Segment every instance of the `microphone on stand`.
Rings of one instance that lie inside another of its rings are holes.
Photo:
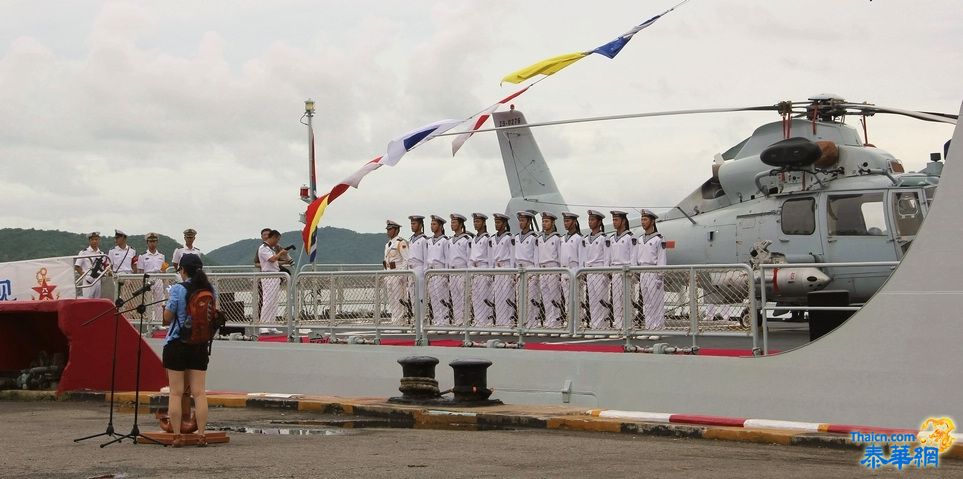
[[[131,297],[127,299],[118,298],[114,304],[119,307],[124,305],[128,301],[135,298],[139,295],[143,294],[150,290],[153,286],[155,282],[146,282],[147,274],[145,274],[145,282],[143,286],[139,289],[131,294]]]

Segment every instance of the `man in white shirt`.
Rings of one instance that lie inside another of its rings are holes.
[[[448,268],[453,269],[468,269],[471,251],[472,237],[465,229],[465,222],[467,218],[463,215],[454,212],[450,216],[453,235],[450,241],[448,256]],[[452,307],[452,325],[460,325],[468,323],[465,294],[466,284],[466,276],[456,275],[449,277],[449,289]]]
[[[279,298],[281,290],[281,277],[260,278],[263,294],[263,299],[260,314],[259,323],[264,326],[275,323],[277,318]],[[288,254],[287,250],[282,249],[277,252],[274,251],[281,237],[280,231],[272,230],[269,235],[267,240],[259,247],[258,254],[261,266],[261,272],[271,272],[276,273],[280,272],[280,263],[288,259]],[[262,327],[258,332],[263,333],[274,332],[270,328]]]
[[[443,275],[430,276],[427,285],[428,294],[432,325],[448,325],[452,323],[452,313],[448,277]],[[450,240],[445,234],[444,224],[448,221],[439,216],[431,215],[431,230],[434,236],[428,240],[426,257],[426,269],[445,269],[449,268],[448,259],[448,253],[450,245]]]
[[[78,257],[75,261],[75,270],[76,274],[84,279],[81,282],[81,297],[86,298],[101,298],[101,279],[106,271],[110,269],[110,263],[108,258],[99,250],[100,238],[99,232],[92,232],[87,235],[89,246],[78,253]]]
[[[159,238],[156,233],[151,232],[146,235],[147,250],[136,258],[136,268],[138,273],[146,273],[150,275],[163,273],[166,269],[167,265],[164,254],[158,251],[157,248]],[[165,296],[164,292],[165,288],[164,282],[158,278],[155,279],[150,291],[151,297],[148,302],[156,302],[162,300]],[[151,307],[151,317],[146,319],[153,321],[161,322],[163,313],[164,303],[165,302],[161,301]]]
[[[517,321],[517,300],[514,274],[495,274],[493,280],[493,300],[495,312],[495,320],[496,326],[510,327],[515,325]],[[510,231],[509,216],[499,213],[494,213],[493,216],[496,230],[496,234],[492,239],[492,251],[491,256],[492,266],[497,269],[515,269],[514,247],[515,239]]]
[[[539,284],[544,312],[544,321],[543,326],[552,328],[562,326],[566,315],[565,307],[562,302],[561,279],[559,275],[554,273],[548,274],[539,274]],[[542,236],[536,239],[536,259],[538,268],[560,268],[560,249],[562,238],[559,234],[555,225],[557,217],[553,212],[542,212]]]
[[[184,231],[184,234],[185,246],[175,249],[172,256],[172,262],[175,269],[178,267],[180,258],[183,254],[194,254],[201,258],[202,254],[201,250],[195,247],[194,246],[194,241],[197,233],[193,228],[189,228]]]
[[[615,267],[631,267],[636,265],[637,256],[636,247],[637,241],[628,227],[627,212],[614,210],[611,213],[615,230],[614,236],[611,240],[610,253],[610,266]],[[624,281],[628,280],[629,276],[622,273],[613,273],[611,281],[611,291],[613,315],[613,327],[621,330],[623,326],[624,298],[624,292],[623,287]],[[630,311],[629,318],[630,322],[634,319],[634,315]],[[629,304],[632,304],[630,296]]]
[[[535,215],[529,211],[518,211],[517,216],[521,230],[515,237],[515,259],[516,267],[528,269],[536,268],[537,242],[538,236],[533,230]],[[537,274],[528,274],[526,282],[528,297],[527,310],[525,326],[530,329],[540,326],[542,314],[541,292]]]
[[[611,302],[610,277],[609,273],[588,273],[586,277],[586,286],[589,305],[590,329],[600,329],[611,326],[611,317],[612,313]],[[588,210],[589,235],[585,240],[584,266],[588,268],[601,268],[609,266],[610,254],[610,240],[604,231],[603,221],[606,215],[596,210]]]
[[[133,273],[133,261],[136,256],[136,250],[127,244],[127,234],[119,229],[115,229],[115,246],[108,251],[108,256],[110,260],[112,271],[115,273]]]
[[[665,295],[662,274],[658,272],[648,272],[640,274],[640,294],[642,301],[645,330],[663,329],[665,325]],[[664,239],[657,229],[656,222],[658,216],[649,210],[642,209],[642,226],[644,230],[644,234],[638,245],[638,257],[637,261],[640,266],[665,266],[667,262]]]
[[[566,233],[561,239],[559,257],[561,267],[569,269],[573,271],[583,266],[584,260],[585,243],[580,233],[580,227],[577,214],[568,211],[562,213],[563,223]],[[581,312],[581,299],[571,303],[571,282],[569,276],[561,275],[561,287],[563,303],[566,307],[573,306],[574,310],[569,312],[568,316],[573,321],[582,316]],[[581,297],[576,294],[576,298]]]
[[[408,266],[415,274],[414,282],[409,287],[409,292],[412,299],[416,301],[424,308],[424,275],[426,267],[426,259],[428,239],[425,234],[424,229],[424,216],[418,215],[411,215],[409,218],[412,234],[409,239],[409,251]]]
[[[412,317],[413,311],[408,295],[406,277],[398,275],[386,276],[384,283],[388,294],[388,309],[391,315],[392,323],[401,324]],[[386,220],[386,233],[388,237],[388,241],[385,246],[383,264],[385,270],[408,270],[409,245],[407,240],[399,236],[401,225],[391,220]]]
[[[472,310],[474,318],[474,325],[494,325],[492,290],[493,276],[476,274],[472,277],[471,288],[471,294]],[[487,215],[480,213],[473,213],[473,226],[476,232],[470,247],[469,269],[483,269],[492,268],[493,240],[487,231]]]

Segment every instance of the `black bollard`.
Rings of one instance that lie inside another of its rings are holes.
[[[391,397],[388,402],[407,403],[431,402],[436,401],[441,397],[435,377],[435,368],[439,361],[436,357],[425,356],[410,356],[397,360],[402,367],[403,371],[399,389],[403,393],[402,397]]]
[[[452,390],[455,404],[468,403],[475,405],[492,404],[501,404],[500,400],[488,400],[494,391],[487,388],[487,368],[492,365],[491,361],[483,359],[459,359],[449,363],[454,371],[454,386]]]

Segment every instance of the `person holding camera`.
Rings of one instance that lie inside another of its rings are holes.
[[[281,264],[290,260],[287,249],[282,249],[277,246],[281,236],[278,230],[271,230],[266,241],[259,247],[258,256],[261,267],[261,272],[281,272]],[[281,286],[281,277],[269,277],[260,279],[263,297],[260,313],[260,324],[265,325],[276,321]],[[273,332],[265,327],[260,329],[261,333]]]
[[[74,265],[77,275],[83,277],[83,285],[81,289],[81,297],[86,298],[101,298],[101,277],[110,267],[110,263],[108,257],[101,251],[99,247],[101,239],[99,232],[92,232],[87,235],[89,246],[83,250],[80,251]]]

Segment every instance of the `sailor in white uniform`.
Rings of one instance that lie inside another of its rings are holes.
[[[444,275],[429,276],[427,283],[427,292],[431,324],[436,325],[452,325],[452,307],[448,277]],[[431,229],[433,236],[428,240],[426,256],[426,270],[449,268],[448,257],[450,245],[450,240],[445,234],[444,225],[447,221],[439,216],[431,215]]]
[[[636,250],[637,240],[628,228],[627,214],[623,211],[613,210],[611,214],[613,219],[613,226],[616,230],[611,240],[610,253],[610,267],[631,267],[637,265],[637,255]],[[613,328],[622,330],[623,324],[623,283],[630,277],[622,273],[613,273],[611,281],[611,291],[613,315]],[[630,311],[629,319],[630,321],[635,317]]]
[[[585,241],[580,233],[580,227],[577,214],[570,212],[562,212],[563,223],[566,233],[561,239],[559,251],[559,256],[561,267],[566,269],[575,270],[582,267],[584,263],[585,247]],[[568,275],[561,275],[562,304],[567,308],[575,308],[567,312],[567,316],[573,320],[579,317],[580,305],[581,301],[576,301],[573,306],[570,296],[571,281]]]
[[[474,274],[471,280],[471,300],[474,325],[494,325],[492,290],[493,277],[489,275]],[[470,245],[469,268],[474,269],[485,269],[492,268],[493,245],[494,241],[487,231],[487,214],[477,213],[472,213],[473,225],[476,233]]]
[[[610,279],[610,273],[591,273],[586,275],[586,285],[588,301],[589,325],[590,329],[600,329],[610,327],[612,323],[612,313]],[[610,266],[610,238],[605,234],[603,222],[605,215],[597,210],[588,210],[588,216],[589,234],[585,239],[584,266],[588,268],[602,268]]]
[[[469,265],[473,236],[465,230],[465,222],[467,218],[463,215],[453,212],[450,216],[452,231],[448,254],[448,264],[450,269],[467,269]],[[449,288],[452,307],[452,325],[458,325],[469,324],[466,307],[470,299],[466,296],[467,274],[449,276]]]
[[[151,232],[146,235],[147,251],[141,254],[137,258],[136,267],[138,273],[146,273],[150,275],[162,273],[166,269],[167,265],[164,254],[157,250],[157,246],[159,238],[156,233]],[[155,279],[150,291],[151,297],[148,302],[158,302],[151,306],[151,316],[147,319],[160,323],[162,319],[164,305],[165,291],[164,281],[159,279]]]
[[[493,290],[492,295],[495,312],[495,326],[511,327],[517,323],[517,297],[515,287],[515,277],[511,274],[495,274],[493,280]],[[493,213],[496,232],[492,239],[492,248],[491,257],[492,267],[498,269],[515,269],[514,239],[510,231],[509,216],[499,213]]]
[[[428,240],[424,233],[424,216],[418,215],[411,215],[409,217],[412,234],[409,240],[408,270],[409,269],[415,272],[415,279],[413,283],[409,285],[409,293],[410,297],[422,304],[424,299],[424,274],[426,267],[426,260]]]
[[[662,274],[657,272],[648,272],[640,274],[640,296],[642,300],[644,321],[646,330],[663,329],[665,325],[665,295]],[[658,216],[649,210],[643,209],[641,213],[644,234],[637,246],[638,257],[637,262],[640,266],[665,266],[667,262],[664,238],[658,231],[656,224]]]
[[[409,298],[406,277],[399,275],[390,275],[385,278],[385,283],[388,299],[388,308],[393,323],[400,324],[413,317],[413,311]],[[408,260],[409,250],[408,241],[400,236],[400,224],[391,220],[386,220],[386,233],[388,237],[388,241],[385,246],[383,266],[388,271],[408,269]]]
[[[136,255],[136,250],[132,247],[128,246],[127,241],[127,234],[119,229],[115,229],[115,246],[108,251],[108,257],[110,258],[111,268],[114,273],[133,273],[133,262]]]
[[[197,233],[194,229],[190,228],[184,230],[183,234],[185,242],[185,246],[175,249],[172,255],[172,262],[175,269],[177,269],[180,258],[183,254],[196,254],[199,258],[202,257],[202,251],[198,248],[194,247],[194,242]]]
[[[561,275],[554,273],[538,274],[542,302],[544,309],[544,327],[553,328],[563,326],[565,321],[566,309],[562,300]],[[560,250],[562,239],[555,225],[557,217],[553,212],[542,212],[542,235],[536,240],[537,250],[537,267],[542,268],[557,268],[561,267],[560,256]]]
[[[537,235],[533,228],[536,215],[530,211],[518,211],[517,216],[521,230],[515,237],[514,251],[516,268],[533,269],[537,267]],[[544,310],[541,300],[541,291],[537,274],[528,274],[526,283],[528,294],[527,313],[524,324],[528,328],[540,327],[544,316]]]
[[[110,264],[109,260],[102,252],[99,248],[101,238],[98,232],[92,232],[88,234],[88,240],[89,246],[78,253],[78,257],[75,261],[75,272],[84,279],[81,282],[81,297],[86,298],[101,298],[101,280],[105,272],[110,269]]]

